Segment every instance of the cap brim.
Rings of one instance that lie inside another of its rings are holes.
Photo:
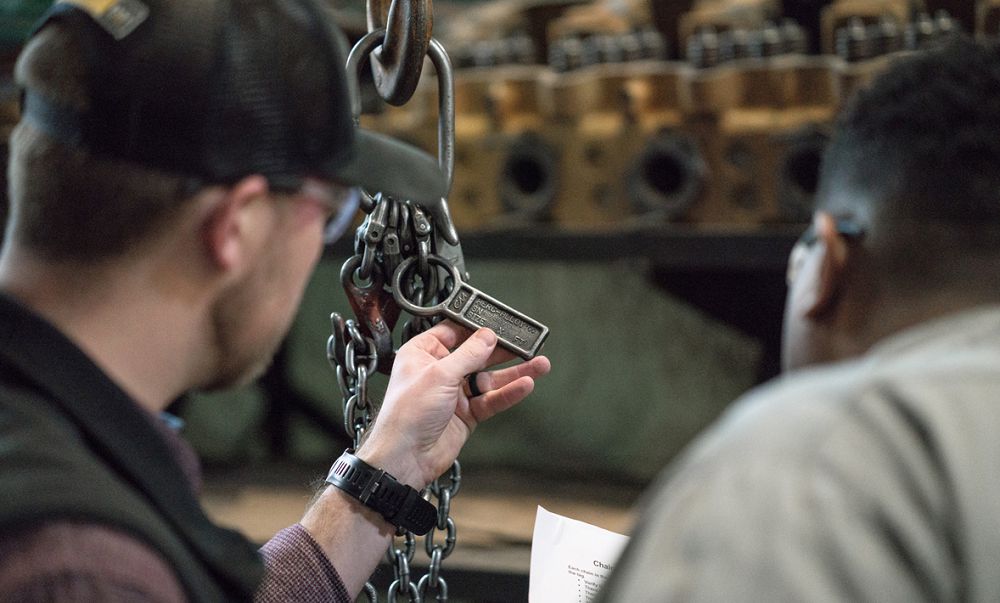
[[[351,161],[337,167],[331,175],[344,184],[360,186],[370,193],[382,192],[398,199],[404,199],[427,205],[438,203],[448,192],[448,183],[436,160],[431,156],[418,148],[387,136],[360,129],[355,130],[355,154]]]

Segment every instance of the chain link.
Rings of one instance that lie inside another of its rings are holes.
[[[410,532],[403,533],[403,548],[389,548],[387,556],[394,573],[387,595],[388,601],[406,600],[419,603],[431,594],[436,601],[447,601],[447,582],[441,574],[441,563],[453,552],[457,538],[455,521],[450,517],[451,501],[461,482],[461,468],[456,460],[447,476],[434,481],[422,494],[432,502],[437,501],[438,517],[435,527],[425,536],[424,548],[430,560],[427,574],[415,583],[410,568],[416,551],[415,536]],[[333,319],[335,332],[339,327],[342,332],[331,335],[327,353],[335,369],[344,404],[344,429],[353,436],[356,449],[376,412],[368,393],[368,382],[380,361],[373,339],[363,334],[357,321]],[[409,252],[419,257],[432,255],[432,227],[423,232],[417,230],[407,218],[423,214],[419,208],[405,205],[396,208],[388,207],[399,203],[390,197],[383,196],[377,199],[376,207],[385,207],[379,214],[397,218],[395,224],[389,223],[388,235],[411,230],[418,244],[410,247]],[[359,250],[361,257],[372,257],[372,274],[380,270],[388,270],[387,262],[395,262],[394,270],[407,255],[393,237],[370,237],[365,233],[356,240],[362,241],[365,248]],[[438,274],[438,269],[426,261],[426,271],[417,273],[407,284],[409,296],[428,304],[448,293],[447,284]],[[435,319],[415,317],[403,325],[402,342],[434,325]],[[357,263],[356,256],[347,262],[357,264],[357,278],[363,278],[364,261]],[[365,596],[372,602],[373,587],[366,585]],[[444,532],[444,543],[435,542],[437,532]],[[338,341],[343,343],[342,361],[337,351]],[[380,221],[375,221],[376,228],[382,228]]]
[[[343,400],[345,429],[358,447],[376,412],[369,395],[368,382],[375,371],[388,372],[395,351],[391,349],[391,332],[399,311],[385,277],[394,276],[403,261],[415,257],[417,266],[412,276],[400,285],[408,299],[419,300],[421,305],[433,305],[447,296],[452,285],[447,271],[433,264],[430,258],[443,254],[464,273],[464,261],[456,234],[448,216],[446,200],[441,200],[442,207],[428,208],[380,193],[372,195],[362,190],[362,208],[367,215],[354,238],[354,256],[346,261],[342,273],[342,282],[358,318],[345,320],[337,314],[332,315],[332,334],[327,345],[327,356],[335,371]],[[388,601],[406,600],[419,603],[431,596],[440,603],[448,600],[448,585],[441,573],[442,562],[453,552],[457,541],[457,527],[450,515],[451,501],[458,492],[461,481],[461,466],[455,461],[450,471],[432,483],[422,494],[433,503],[437,502],[438,515],[436,524],[424,538],[424,549],[429,558],[428,572],[415,583],[410,568],[417,549],[415,534],[402,532],[389,548],[386,556],[394,575],[387,593]],[[439,160],[449,182],[453,171],[454,127],[454,95],[450,63],[440,44],[431,39],[430,55],[438,75],[441,111],[439,127]],[[348,69],[357,69],[381,38],[379,32],[372,32],[357,43],[348,60]],[[402,326],[401,344],[434,325],[438,318],[413,317]],[[374,587],[367,583],[362,594],[374,603],[378,600]],[[351,105],[357,119],[361,103],[354,96]],[[434,542],[438,531],[444,534],[443,542]],[[441,215],[446,218],[441,225],[434,220]]]

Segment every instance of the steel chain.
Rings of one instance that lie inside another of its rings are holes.
[[[391,290],[383,276],[393,276],[403,260],[416,257],[417,267],[403,285],[407,298],[431,306],[447,296],[451,286],[449,273],[433,263],[442,260],[465,273],[461,248],[452,224],[436,224],[434,216],[448,216],[446,200],[434,211],[406,200],[398,200],[385,194],[362,191],[362,208],[367,215],[354,238],[354,255],[345,262],[341,279],[357,316],[346,320],[337,314],[332,315],[332,333],[327,344],[327,357],[335,370],[343,401],[345,429],[353,438],[355,448],[359,447],[376,411],[370,400],[368,382],[375,371],[388,372],[392,358],[379,357],[396,354],[390,342],[384,341],[373,327],[387,326],[390,336],[398,313]],[[415,582],[410,571],[416,550],[416,537],[410,532],[399,533],[387,552],[387,560],[394,574],[386,597],[391,603],[399,598],[418,603],[433,595],[438,602],[448,601],[448,585],[441,573],[442,562],[453,552],[457,539],[456,525],[450,515],[451,503],[461,484],[461,468],[456,460],[450,471],[430,484],[421,494],[438,508],[437,523],[425,537],[424,549],[429,558],[428,572]],[[454,95],[450,63],[440,43],[431,39],[429,53],[437,71],[440,98],[439,160],[450,186],[453,168],[454,130]],[[348,60],[348,69],[356,69],[384,34],[376,31],[359,40]],[[401,344],[437,323],[435,318],[413,317],[402,326]],[[374,587],[367,583],[362,595],[374,603],[379,599]],[[361,108],[356,96],[351,102],[357,120]],[[444,535],[443,543],[434,541],[439,531]],[[401,537],[401,548],[395,546]]]

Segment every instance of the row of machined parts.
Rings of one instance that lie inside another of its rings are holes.
[[[641,60],[670,60],[666,36],[652,27],[643,27],[620,34],[596,33],[589,35],[573,35],[554,40],[549,45],[547,57],[543,57],[531,37],[522,32],[497,40],[482,40],[452,48],[452,60],[456,68],[491,67],[513,64],[526,65],[544,63],[558,73],[602,63],[618,63]],[[852,18],[835,30],[834,54],[847,61],[859,61],[900,51],[926,49],[962,29],[947,11],[941,10],[932,15],[922,12],[903,24],[893,15],[882,15],[872,22],[859,17]],[[770,21],[759,27],[716,28],[710,25],[698,28],[686,41],[683,59],[698,68],[708,68],[730,61],[748,58],[766,58],[784,55],[809,53],[808,33],[794,20],[784,19],[778,22]]]
[[[644,27],[622,34],[596,34],[583,37],[568,37],[555,41],[548,50],[547,64],[556,71],[561,72],[599,63],[619,63],[638,60],[664,60],[668,58],[665,36],[653,27]],[[508,65],[530,65],[544,62],[540,51],[530,36],[522,32],[497,40],[483,40],[449,49],[453,65],[458,69],[478,67],[494,67]]]
[[[945,40],[950,36],[961,31],[961,26],[943,9],[933,16],[922,12],[910,21],[902,24],[892,15],[882,15],[875,21],[867,22],[861,17],[854,17],[835,30],[834,51],[836,56],[851,62],[869,59],[905,50],[912,51],[926,49]],[[793,21],[785,20],[780,24],[770,23],[759,29],[734,28],[718,32],[712,27],[701,28],[687,41],[686,58],[691,64],[700,68],[712,67],[725,62],[747,58],[765,58],[790,54],[805,54],[809,46],[805,30]]]
[[[456,65],[456,177],[449,201],[456,224],[466,230],[532,223],[571,229],[591,229],[672,222],[731,227],[807,221],[827,129],[847,95],[886,66],[879,58],[902,50],[920,50],[939,42],[958,28],[944,13],[931,17],[917,16],[910,27],[891,28],[890,17],[844,18],[836,31],[844,52],[811,54],[805,30],[792,20],[768,22],[758,28],[694,28],[688,37],[683,60],[669,60],[665,38],[653,29],[636,29],[623,34],[598,33],[563,37],[550,43],[547,62],[541,61],[527,36],[509,38],[505,43],[483,42],[449,50]],[[436,143],[435,89],[424,86],[425,99],[368,118],[387,132],[433,150]]]
[[[902,25],[894,16],[883,15],[873,22],[866,22],[862,17],[854,17],[835,31],[834,51],[836,56],[851,62],[869,59],[905,50],[912,51],[926,49],[945,40],[950,36],[961,31],[961,26],[943,9],[933,16],[922,12],[913,20]],[[725,62],[747,58],[764,58],[792,54],[806,54],[809,46],[806,31],[794,21],[784,20],[781,24],[769,23],[758,29],[733,28],[718,32],[712,27],[701,28],[687,41],[686,58],[692,65],[701,68],[712,67]]]
[[[765,58],[793,54],[806,54],[808,50],[808,40],[806,30],[793,20],[786,19],[779,23],[770,22],[759,28],[737,28],[727,29],[720,32],[710,26],[701,28],[688,39],[686,47],[686,60],[697,68],[709,68],[728,61],[750,58]]]
[[[730,19],[701,11],[678,24],[676,45],[652,26],[613,26],[594,18],[585,22],[605,27],[600,32],[581,27],[547,27],[545,51],[525,32],[494,39],[466,35],[467,42],[447,45],[455,70],[456,117],[455,182],[448,200],[457,226],[466,231],[532,224],[571,230],[688,224],[721,228],[741,228],[804,222],[810,216],[821,157],[834,116],[852,91],[877,75],[897,53],[919,51],[940,43],[960,29],[945,11],[926,15],[903,0],[844,0],[823,13],[818,41],[794,20],[767,18]],[[425,85],[411,104],[364,116],[372,126],[434,151],[437,143],[436,85]],[[977,36],[1000,28],[1000,0],[982,0],[984,6],[976,25]]]
[[[852,18],[845,26],[837,29],[835,37],[835,50],[837,55],[846,60],[851,61],[865,60],[903,50],[912,51],[926,49],[945,40],[950,36],[961,31],[961,26],[944,10],[937,12],[933,17],[926,13],[921,13],[913,20],[902,26],[893,17],[885,15],[874,22],[867,23],[859,17]]]

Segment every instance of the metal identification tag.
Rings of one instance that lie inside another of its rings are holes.
[[[420,306],[407,299],[403,292],[403,280],[419,258],[413,256],[402,262],[396,270],[393,279],[393,293],[398,306],[417,316],[439,316],[446,317],[468,328],[488,327],[496,333],[499,345],[526,360],[533,358],[540,350],[549,333],[549,328],[538,321],[463,282],[458,269],[440,257],[431,255],[428,259],[431,263],[450,271],[453,284],[451,293],[441,303],[431,306]]]

